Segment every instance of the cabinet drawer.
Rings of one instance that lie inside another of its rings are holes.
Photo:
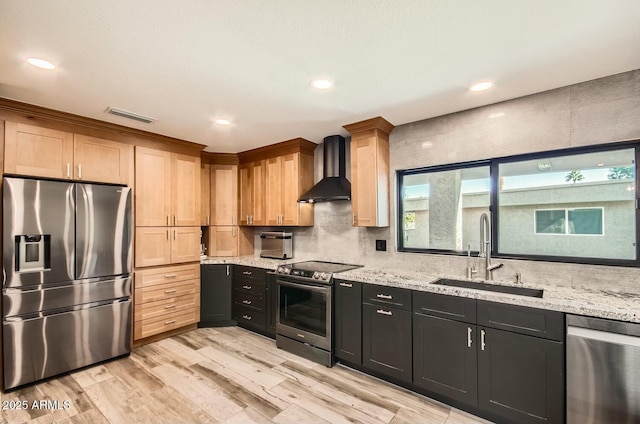
[[[252,278],[250,279],[255,279],[263,281],[266,279],[266,274],[267,270],[265,269],[259,268],[240,265],[234,265],[233,270],[233,274],[234,278],[245,279]]]
[[[411,311],[411,290],[400,288],[369,284],[363,284],[363,302],[385,306],[407,311]]]
[[[199,293],[200,291],[200,280],[189,280],[185,281],[164,284],[135,290],[135,306],[149,302],[153,302],[173,298],[184,295]]]
[[[135,322],[134,327],[134,339],[139,340],[153,335],[158,334],[188,325],[197,323],[200,315],[200,308],[198,307],[180,311],[179,311],[155,318]]]
[[[183,311],[190,308],[196,308],[200,306],[200,296],[196,293],[177,297],[173,297],[153,302],[149,302],[135,306],[135,321],[140,321],[174,313],[178,311]]]
[[[257,296],[264,296],[266,288],[266,282],[262,281],[252,280],[240,280],[233,278],[233,285],[234,291],[246,293],[250,293]]]
[[[467,298],[417,291],[413,291],[413,312],[426,315],[430,315],[448,319],[470,323],[476,323],[476,300]]]
[[[149,269],[135,271],[135,284],[136,288],[140,288],[173,282],[188,280],[199,279],[200,277],[200,268],[199,264],[191,264],[189,265],[173,266]]]
[[[235,291],[233,295],[233,301],[235,305],[246,307],[254,310],[261,311],[265,311],[265,301],[263,296],[258,296],[248,293],[241,292]]]
[[[266,316],[264,312],[261,312],[245,307],[234,305],[234,318],[239,324],[243,326],[247,326],[259,329],[263,331],[266,329]]]
[[[564,314],[560,312],[526,307],[522,306],[483,301],[477,300],[477,323],[484,326],[553,340],[563,341],[564,337]]]

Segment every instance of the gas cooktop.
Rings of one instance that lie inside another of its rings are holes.
[[[311,279],[318,281],[329,282],[334,274],[362,267],[362,265],[347,264],[319,261],[306,261],[296,263],[278,266],[276,273],[278,274]]]

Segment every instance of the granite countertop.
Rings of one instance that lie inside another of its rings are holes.
[[[543,298],[538,298],[470,289],[429,284],[439,278],[451,278],[451,275],[439,275],[426,272],[392,269],[382,270],[367,266],[335,275],[339,279],[444,294],[531,307],[629,322],[640,323],[640,294],[621,293],[603,290],[591,290],[545,284],[541,282],[518,284],[517,287],[544,289]],[[247,256],[243,257],[213,258],[202,259],[201,264],[237,264],[275,270],[278,265],[296,262],[292,260],[279,260]],[[495,280],[492,284],[516,286],[516,284]]]

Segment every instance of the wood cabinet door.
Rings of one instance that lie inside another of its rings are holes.
[[[213,226],[209,228],[209,249],[208,256],[238,256],[238,227],[234,226]]]
[[[135,174],[135,204],[136,226],[170,226],[172,193],[171,172],[171,153],[142,147],[135,147],[135,161],[136,165]]]
[[[283,207],[283,166],[282,157],[275,157],[265,160],[265,205],[266,225],[274,226],[281,225],[281,218]]]
[[[73,134],[65,132],[24,124],[7,121],[5,123],[4,170],[5,174],[17,174],[21,175],[63,179],[71,179],[73,174],[72,170],[73,164]]]
[[[200,157],[173,153],[172,156],[172,186],[171,190],[172,196],[172,221],[171,225],[178,226],[199,226],[201,222],[200,216],[201,212],[200,198],[201,192],[200,185],[201,181],[200,170]]]
[[[211,166],[208,164],[203,164],[202,162],[201,167],[201,219],[200,226],[206,226],[211,225],[211,181],[210,183],[211,175]]]
[[[477,330],[475,325],[433,316],[413,313],[413,384],[472,406],[477,406]]]
[[[281,207],[282,209],[280,225],[296,226],[299,225],[299,209],[298,199],[300,195],[300,153],[295,153],[286,155],[281,158],[282,179],[281,180]]]
[[[74,134],[74,178],[78,180],[117,184],[130,185],[130,173],[133,157],[133,146],[113,141],[78,134]]]
[[[335,357],[357,365],[362,365],[362,286],[359,282],[343,281],[336,280],[335,285]]]
[[[211,187],[211,225],[236,225],[238,196],[238,165],[229,165],[213,164],[211,167],[211,177],[210,181]]]
[[[365,303],[363,303],[363,367],[388,376],[399,381],[412,383],[412,321],[411,312]]]
[[[251,216],[253,195],[251,173],[252,163],[239,164],[238,177],[239,184],[238,191],[238,219],[239,225],[245,226],[250,225],[250,221],[249,216]]]
[[[562,342],[554,341],[478,326],[480,333],[478,348],[478,406],[482,409],[505,418],[505,421],[527,424],[540,423],[563,423],[564,407],[564,347]]]
[[[265,191],[266,160],[262,160],[251,163],[251,193],[252,199],[251,203],[252,207],[251,214],[251,223],[255,226],[267,225],[266,222],[265,202],[266,198]]]
[[[351,181],[352,197],[351,201],[354,225],[367,227],[376,226],[377,218],[377,211],[378,195],[376,187],[377,180],[376,161],[376,147],[377,141],[376,137],[366,137],[351,140],[351,169],[352,177]]]
[[[195,227],[174,227],[170,229],[171,231],[171,263],[179,263],[196,261],[200,261],[200,236],[201,230],[199,226]]]
[[[169,264],[171,261],[171,229],[167,227],[137,227],[135,234],[135,267],[143,267]]]

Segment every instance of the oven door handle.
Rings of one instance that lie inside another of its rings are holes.
[[[277,285],[301,289],[302,288],[306,290],[323,293],[331,289],[331,285],[318,285],[312,284],[305,282],[299,282],[277,279],[276,281]]]

